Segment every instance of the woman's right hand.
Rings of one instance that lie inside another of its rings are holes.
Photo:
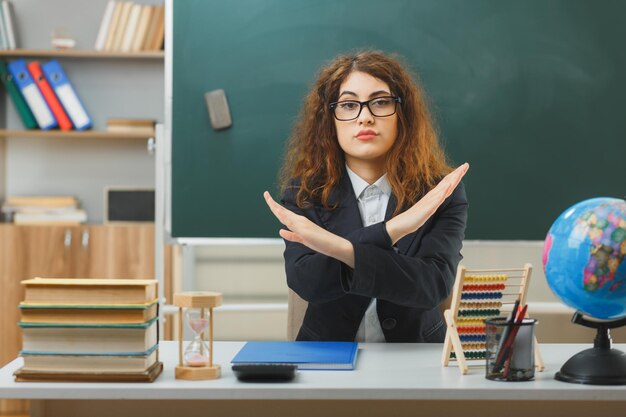
[[[330,232],[317,225],[305,217],[297,214],[282,206],[275,201],[266,190],[264,196],[267,205],[275,216],[288,229],[281,229],[279,233],[282,238],[288,241],[300,243],[319,253],[335,258],[353,268],[355,264],[354,257],[354,249],[351,243],[346,239]]]
[[[450,196],[461,180],[469,168],[469,163],[464,163],[446,176],[439,182],[437,186],[430,191],[409,209],[386,222],[387,231],[392,241],[393,245],[403,237],[418,230],[436,211],[446,198]]]

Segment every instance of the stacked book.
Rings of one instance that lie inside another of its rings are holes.
[[[36,129],[47,130],[57,128],[64,131],[73,130],[83,130],[92,128],[92,120],[65,72],[59,62],[53,59],[46,62],[33,61],[29,62],[23,59],[17,59],[7,63],[0,61],[0,81],[11,98],[26,129]]]
[[[95,47],[96,51],[123,52],[158,51],[163,48],[164,36],[164,21],[165,11],[163,5],[157,6],[137,4],[130,1],[119,1],[109,0],[105,8],[96,40]]]
[[[106,381],[151,382],[162,372],[162,364],[158,359],[158,316],[157,285],[155,280],[109,279],[83,279],[35,278],[21,282],[25,288],[25,300],[20,304],[21,320],[18,324],[22,332],[22,348],[23,366],[14,373],[16,381]]]
[[[72,196],[9,196],[1,207],[6,221],[12,221],[16,224],[76,225],[87,221],[87,214],[85,210],[80,208],[78,200]]]
[[[148,136],[154,136],[154,132],[156,120],[152,119],[139,119],[117,118],[111,118],[107,120],[107,132],[131,133],[142,134]]]

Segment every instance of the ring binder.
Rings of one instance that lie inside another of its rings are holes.
[[[72,124],[69,119],[57,97],[42,72],[40,64],[38,61],[32,61],[27,66],[29,71],[45,100],[48,106],[52,112],[58,123],[59,128],[64,131],[72,129]]]
[[[61,66],[57,60],[51,60],[41,66],[44,73],[48,81],[56,94],[64,109],[66,111],[76,130],[84,130],[92,127],[92,121],[85,108],[78,96]]]
[[[0,60],[0,81],[3,83],[6,90],[13,101],[20,117],[26,129],[37,129],[38,127],[37,123],[28,105],[16,86],[13,81],[12,76],[8,71],[5,62]]]
[[[14,81],[32,112],[41,130],[46,130],[57,127],[57,122],[47,104],[43,96],[35,83],[28,70],[26,62],[23,58],[8,63],[7,67],[12,76]]]

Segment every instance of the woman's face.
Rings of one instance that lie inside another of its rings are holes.
[[[335,119],[335,126],[339,144],[345,155],[346,162],[351,169],[362,168],[381,170],[380,175],[384,173],[386,157],[397,137],[397,113],[384,117],[373,116],[367,106],[363,106],[360,114],[355,120],[343,121]],[[388,85],[383,81],[363,72],[354,71],[350,74],[341,85],[337,101],[343,101],[350,100],[362,102],[379,97],[391,96],[392,94]]]

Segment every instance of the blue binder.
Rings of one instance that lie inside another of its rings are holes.
[[[301,370],[352,370],[355,366],[358,349],[358,343],[354,342],[298,341],[280,341],[276,342],[264,341],[247,342],[232,360],[231,364],[294,364]]]
[[[53,89],[76,130],[84,130],[92,127],[92,121],[83,104],[58,61],[54,60],[50,61],[42,65],[42,70],[46,78]]]
[[[7,67],[13,78],[13,80],[20,91],[34,116],[37,123],[42,130],[46,130],[57,127],[57,122],[43,96],[35,83],[28,70],[26,61],[22,58],[9,63]]]

